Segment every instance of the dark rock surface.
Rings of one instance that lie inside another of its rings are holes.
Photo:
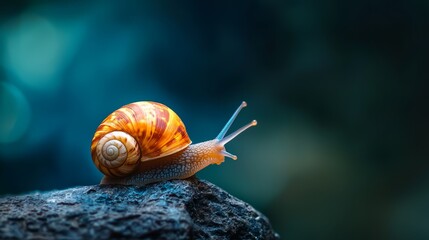
[[[0,198],[0,239],[115,239],[119,238],[172,239],[274,239],[279,237],[272,229],[267,218],[247,204],[214,185],[206,181],[195,179],[176,180],[152,184],[141,187],[133,187],[109,185],[99,186],[100,185],[71,188],[64,190]]]

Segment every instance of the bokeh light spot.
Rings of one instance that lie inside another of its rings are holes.
[[[61,34],[49,20],[40,16],[29,14],[24,14],[16,19],[6,26],[5,36],[5,48],[4,62],[6,67],[13,77],[35,90],[48,90],[52,91],[57,89],[59,85],[59,77],[57,77],[61,66],[65,49],[64,40]]]
[[[8,83],[0,82],[0,143],[10,143],[19,140],[27,130],[29,125],[31,115],[30,108],[29,104],[23,93],[16,87]]]

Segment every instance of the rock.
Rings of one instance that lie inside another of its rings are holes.
[[[208,182],[194,178],[185,180],[175,180],[157,183],[141,187],[136,187],[113,185],[100,185],[77,187],[64,190],[30,194],[19,196],[8,196],[0,199],[0,239],[116,239],[120,238],[171,239],[277,239],[278,235],[273,231],[267,218],[246,203],[232,196],[218,187]]]

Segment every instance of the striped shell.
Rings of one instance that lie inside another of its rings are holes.
[[[98,127],[92,140],[91,149],[92,158],[97,168],[103,173],[108,176],[115,177],[120,177],[128,175],[137,169],[140,163],[170,155],[184,149],[190,145],[191,141],[186,131],[184,124],[176,113],[166,106],[160,103],[143,101],[129,104],[124,106],[110,114]]]

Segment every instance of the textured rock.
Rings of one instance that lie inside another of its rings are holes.
[[[272,229],[267,218],[247,204],[236,198],[209,182],[195,179],[189,180],[176,180],[152,184],[142,187],[131,187],[110,185],[77,187],[64,190],[18,196],[5,197],[0,199],[0,239],[16,238],[37,239],[105,239],[128,238],[163,239],[275,239],[279,237]]]

